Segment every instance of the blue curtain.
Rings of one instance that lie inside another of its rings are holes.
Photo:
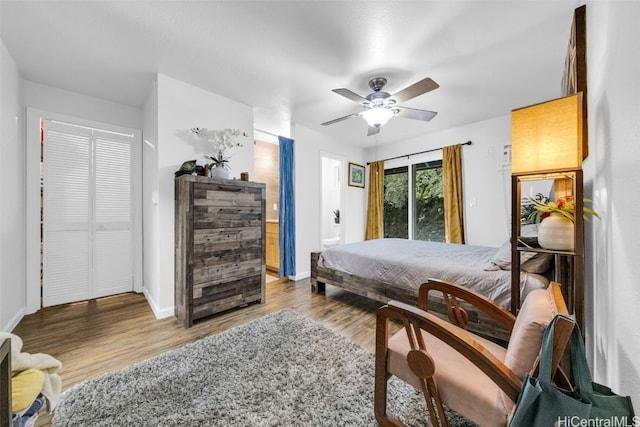
[[[279,201],[279,252],[280,258],[279,277],[295,276],[296,272],[295,241],[295,214],[294,191],[294,140],[280,136],[279,138],[280,156],[280,178]]]

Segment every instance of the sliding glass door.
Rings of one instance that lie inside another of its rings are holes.
[[[390,169],[386,169],[384,175],[384,237],[389,238],[393,237],[398,238],[409,238],[409,220],[410,216],[409,197],[409,179],[408,166]]]
[[[384,193],[384,237],[408,238],[412,239],[445,242],[443,191],[442,186],[442,160],[433,160],[393,168],[385,169]]]

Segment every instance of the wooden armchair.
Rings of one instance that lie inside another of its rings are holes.
[[[517,317],[481,295],[450,283],[431,280],[420,287],[418,308],[403,303],[392,301],[377,312],[374,412],[379,424],[385,426],[403,426],[402,422],[387,413],[387,383],[392,374],[423,392],[433,426],[447,426],[443,404],[472,421],[484,426],[505,426],[517,400],[525,375],[536,369],[543,335],[547,325],[556,314],[567,314],[567,309],[558,283],[552,282],[547,289],[534,290],[527,296]],[[506,348],[494,342],[469,332],[465,328],[469,319],[458,300],[463,300],[493,317],[511,331],[509,342]],[[574,323],[562,317],[555,327],[553,366],[556,370],[568,342]],[[442,292],[447,305],[449,322],[427,312],[429,292]],[[405,327],[391,337],[389,333],[389,320],[399,320]],[[559,369],[556,378],[566,387],[566,378]]]

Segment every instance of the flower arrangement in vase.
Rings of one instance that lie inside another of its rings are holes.
[[[540,212],[539,219],[543,220],[553,214],[558,214],[572,222],[575,222],[575,202],[573,196],[568,196],[563,198],[559,198],[556,202],[548,200],[548,199],[540,194],[539,194],[534,198],[530,198],[529,201],[536,210]],[[597,217],[600,217],[593,209],[583,206],[583,217],[585,221],[591,222],[587,214]],[[591,202],[591,199],[584,198],[582,202],[587,203]]]
[[[556,201],[551,201],[539,193],[535,198],[528,198],[528,204],[534,208],[536,212],[529,212],[528,218],[540,223],[538,231],[538,242],[540,246],[547,249],[560,250],[574,250],[575,234],[575,199],[571,196],[560,198]],[[590,222],[588,214],[596,217],[600,217],[593,209],[583,206],[583,219]],[[584,198],[583,203],[591,202],[590,199]]]
[[[228,178],[229,162],[230,156],[226,155],[226,150],[235,147],[242,147],[243,145],[239,142],[235,141],[235,137],[240,136],[247,137],[248,134],[237,129],[212,130],[204,128],[192,128],[191,132],[204,139],[211,145],[211,151],[204,157],[210,161],[209,167],[209,171],[212,176],[224,178]]]

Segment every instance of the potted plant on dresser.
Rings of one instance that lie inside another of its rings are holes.
[[[191,131],[199,137],[205,139],[211,146],[211,151],[205,157],[210,163],[208,164],[209,168],[209,176],[214,177],[228,179],[230,167],[229,162],[230,156],[226,154],[226,150],[235,147],[242,147],[243,145],[234,139],[238,136],[247,137],[248,133],[235,129],[211,130],[204,128],[192,128]]]

